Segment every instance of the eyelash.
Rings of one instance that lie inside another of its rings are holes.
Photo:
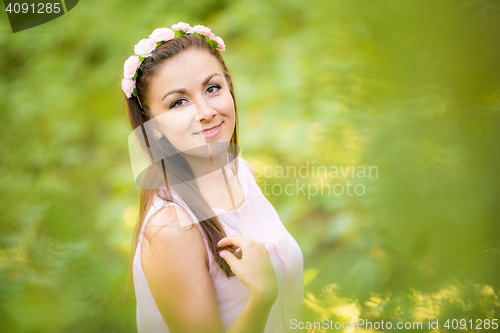
[[[183,98],[179,98],[169,105],[169,109],[176,107],[176,104],[181,101],[187,101],[187,99]],[[212,88],[217,88],[217,89],[214,93],[220,90],[221,89],[221,85],[217,84],[215,84],[210,86],[206,89],[208,90]],[[178,105],[181,106],[183,105]]]

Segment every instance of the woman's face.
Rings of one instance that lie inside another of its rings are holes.
[[[235,113],[234,102],[227,84],[222,66],[216,58],[205,50],[191,49],[181,53],[166,61],[157,74],[152,78],[149,88],[148,105],[154,119],[156,127],[161,133],[155,132],[157,136],[164,135],[179,151],[184,152],[196,147],[205,146],[209,143],[216,142],[230,142],[235,126]]]

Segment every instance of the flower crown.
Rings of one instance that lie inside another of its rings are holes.
[[[219,37],[214,35],[209,28],[201,25],[196,25],[193,27],[186,23],[180,22],[179,23],[172,25],[171,28],[156,28],[149,36],[149,38],[141,39],[134,47],[135,55],[130,56],[124,63],[124,70],[122,82],[122,89],[127,97],[137,96],[136,80],[140,66],[145,59],[151,56],[153,51],[160,45],[174,38],[190,34],[194,35],[198,35],[205,38],[214,50],[225,51],[225,46],[223,40]]]

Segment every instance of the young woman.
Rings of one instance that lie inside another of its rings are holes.
[[[303,301],[303,258],[299,246],[283,225],[278,215],[257,185],[251,165],[238,156],[237,135],[237,112],[232,81],[220,52],[225,50],[224,42],[207,28],[180,22],[170,28],[159,28],[135,46],[135,54],[126,61],[122,87],[127,99],[130,123],[134,130],[129,141],[134,174],[141,190],[139,223],[136,227],[132,268],[137,304],[137,324],[139,333],[172,332],[289,332],[291,319],[301,321]],[[144,168],[144,161],[134,163],[145,156],[151,164]]]

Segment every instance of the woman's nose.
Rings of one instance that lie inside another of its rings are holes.
[[[196,113],[195,119],[198,121],[204,120],[208,120],[217,114],[217,112],[205,99],[201,98],[200,100],[195,103],[196,109]]]

